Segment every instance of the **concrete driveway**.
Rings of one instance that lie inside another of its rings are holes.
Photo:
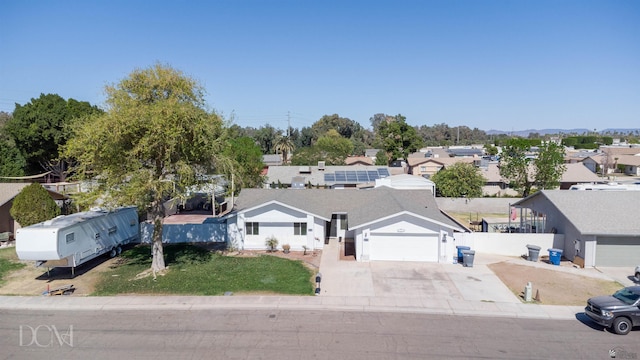
[[[460,300],[468,300],[494,302],[507,302],[520,303],[519,299],[510,291],[486,265],[496,259],[486,259],[478,258],[474,263],[474,267],[464,267],[459,264],[441,264],[433,263],[384,261],[362,262],[339,260],[339,244],[333,243],[324,246],[320,265],[321,281],[321,296],[328,296],[367,297],[386,298],[412,298],[431,299],[435,301]]]

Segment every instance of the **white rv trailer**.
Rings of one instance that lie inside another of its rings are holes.
[[[568,190],[583,190],[606,191],[618,191],[622,190],[633,191],[640,191],[640,185],[636,183],[630,184],[624,183],[608,182],[610,183],[592,184],[580,184],[572,185]]]
[[[110,211],[98,209],[62,216],[16,230],[16,254],[22,260],[35,260],[37,265],[45,265],[49,267],[71,267],[73,272],[76,267],[107,252],[112,258],[121,252],[121,246],[135,240],[139,239],[139,224],[137,212],[135,207],[125,207]]]

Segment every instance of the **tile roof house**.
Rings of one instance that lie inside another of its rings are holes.
[[[542,190],[514,203],[515,207],[529,209],[531,217],[546,231],[565,235],[564,247],[562,248],[564,257],[586,267],[601,266],[637,266],[640,261],[640,222],[637,217],[640,212],[640,191],[584,191]]]
[[[274,235],[281,245],[287,243],[294,249],[320,249],[330,241],[344,241],[344,251],[352,251],[358,261],[384,260],[441,262],[448,261],[453,255],[453,232],[464,231],[463,227],[440,211],[430,191],[422,190],[398,190],[383,186],[367,190],[346,189],[338,191],[330,191],[315,189],[296,191],[280,189],[243,189],[237,200],[234,212],[229,215],[227,232],[230,242],[241,249],[265,249],[265,239]]]

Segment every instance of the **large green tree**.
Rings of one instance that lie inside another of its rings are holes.
[[[134,204],[149,213],[154,223],[152,253],[153,257],[152,268],[153,272],[165,269],[162,241],[163,202],[170,198],[184,195],[188,188],[198,183],[199,175],[235,172],[234,162],[223,154],[227,141],[223,120],[216,114],[205,110],[204,90],[198,82],[170,66],[156,64],[148,68],[134,70],[130,75],[116,84],[106,87],[107,113],[87,117],[83,121],[75,122],[72,136],[66,144],[65,155],[77,159],[77,176],[84,179],[93,179],[97,184],[90,193],[91,197],[80,200],[99,200],[103,206],[117,206]]]
[[[512,188],[518,192],[521,196],[528,196],[533,185],[532,172],[530,165],[532,158],[527,154],[530,149],[530,144],[528,140],[519,138],[513,138],[508,140],[506,144],[503,148],[500,157],[499,166],[499,170],[501,177],[507,180]]]
[[[261,172],[264,166],[262,159],[262,153],[260,148],[251,137],[239,137],[229,141],[225,153],[227,157],[235,160],[238,164],[238,178],[233,178],[237,185],[236,188],[238,191],[242,188],[253,188],[262,186],[263,178]]]
[[[406,118],[399,114],[393,120],[383,121],[378,125],[378,129],[377,136],[384,149],[389,155],[390,161],[401,159],[406,160],[409,154],[418,150],[422,145],[422,140],[418,135],[415,128],[406,123]]]
[[[337,113],[332,115],[325,115],[313,124],[311,128],[314,136],[314,140],[316,140],[323,136],[330,130],[334,130],[342,137],[348,139],[352,138],[357,133],[362,130],[362,126],[358,123],[348,118],[340,117]]]
[[[56,94],[41,94],[39,98],[32,98],[30,102],[24,105],[16,104],[12,118],[7,121],[5,131],[11,138],[27,162],[27,172],[31,174],[38,173],[48,169],[48,162],[59,158],[59,147],[65,144],[68,137],[68,125],[76,118],[90,114],[99,114],[103,111],[87,102],[82,102],[71,99],[67,100]]]
[[[558,187],[563,174],[566,170],[566,166],[564,164],[564,158],[565,154],[564,147],[553,142],[549,141],[539,146],[538,156],[533,161],[535,171],[534,180],[534,184],[537,189],[553,189]]]
[[[24,188],[14,199],[10,212],[11,216],[23,227],[29,226],[38,223],[54,218],[60,214],[60,209],[52,198],[48,191],[38,183],[32,183]]]
[[[459,162],[441,170],[432,176],[431,180],[436,184],[436,190],[442,197],[466,197],[473,198],[482,196],[482,187],[486,181],[478,169],[472,164]]]
[[[316,165],[320,161],[325,161],[325,165],[344,165],[346,157],[353,153],[353,145],[351,141],[341,136],[337,131],[332,129],[328,131],[325,135],[320,137],[316,143],[316,144],[310,147],[299,149],[292,158],[291,165]]]

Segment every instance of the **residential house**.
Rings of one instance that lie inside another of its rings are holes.
[[[624,174],[632,176],[640,176],[640,153],[635,155],[619,155],[614,158],[615,164],[624,166]]]
[[[369,166],[363,165],[341,166],[326,166],[320,164],[317,166],[270,166],[267,171],[265,179],[265,187],[291,187],[292,183],[300,183],[301,180],[308,186],[336,189],[355,188],[365,184],[373,185],[377,179],[389,176],[403,170],[384,166]]]
[[[514,203],[515,207],[528,209],[530,218],[547,232],[564,234],[563,256],[573,262],[586,267],[601,266],[635,266],[639,264],[640,254],[640,223],[637,218],[640,211],[640,191],[576,191],[542,190]]]
[[[464,231],[463,227],[440,211],[431,192],[423,190],[399,190],[383,186],[367,190],[348,189],[332,192],[316,189],[297,191],[278,189],[244,189],[237,199],[235,210],[227,219],[229,242],[241,249],[266,249],[265,240],[273,235],[281,244],[289,244],[293,250],[320,249],[331,241],[343,242],[346,255],[355,255],[356,261],[375,261],[379,260],[445,262],[450,260],[454,252],[453,233]]]
[[[10,210],[13,204],[13,199],[22,191],[21,190],[32,183],[0,183],[0,233],[7,232],[14,233],[20,226],[13,218],[10,213]],[[48,190],[49,193],[54,200],[62,201],[67,199],[66,196],[50,190]]]

